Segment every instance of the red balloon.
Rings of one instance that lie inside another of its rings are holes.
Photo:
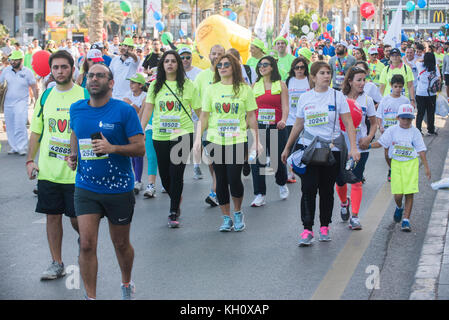
[[[42,77],[43,77],[47,76],[50,72],[50,67],[49,62],[50,52],[43,50],[41,50],[32,55],[32,68],[36,74]]]
[[[354,127],[355,128],[356,128],[360,125],[362,118],[362,110],[360,106],[353,100],[351,99],[347,99],[347,101],[349,105],[351,115]],[[342,131],[346,131],[345,128],[340,116],[340,126]]]
[[[330,36],[328,32],[324,32],[323,35],[324,38],[328,39]]]
[[[126,17],[128,14],[128,12],[124,12],[125,11],[121,12],[124,14],[122,15]]]
[[[361,12],[361,14],[365,19],[369,19],[373,17],[375,13],[375,8],[373,4],[374,3],[366,2],[362,4],[360,8]]]

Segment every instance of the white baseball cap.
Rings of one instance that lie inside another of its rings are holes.
[[[100,50],[96,49],[93,49],[89,50],[86,57],[87,59],[91,59],[94,62],[102,62],[105,60],[102,57],[102,52]]]
[[[403,104],[399,106],[397,117],[404,118],[413,119],[415,118],[414,111],[414,107],[410,104]]]
[[[375,47],[370,47],[369,49],[369,53],[370,55],[374,54],[378,54],[377,48]]]
[[[184,53],[187,53],[192,54],[192,52],[190,48],[188,47],[182,47],[182,48],[178,50],[178,54],[180,55]]]
[[[346,41],[340,41],[337,45],[337,46],[340,45],[345,46],[343,47],[348,48],[348,45]]]

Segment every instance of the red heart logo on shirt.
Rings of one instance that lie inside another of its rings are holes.
[[[62,133],[64,132],[67,126],[67,120],[63,120],[63,122],[60,118],[57,123],[59,131]]]
[[[230,103],[226,104],[227,103],[223,103],[222,106],[223,110],[225,113],[229,113],[230,109]]]
[[[169,111],[170,111],[172,110],[174,106],[174,102],[173,101],[169,102],[167,100],[166,105]]]

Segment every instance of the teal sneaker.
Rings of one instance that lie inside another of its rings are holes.
[[[306,229],[301,233],[301,237],[298,244],[301,247],[309,246],[312,244],[314,235],[312,231]]]
[[[329,233],[329,227],[323,226],[320,228],[319,235],[319,241],[322,242],[327,242],[331,241],[331,239]]]
[[[235,212],[234,215],[234,231],[243,231],[245,228],[246,227],[244,221],[244,217],[242,212]]]
[[[122,283],[121,286],[122,300],[135,300],[135,293],[136,291],[135,286],[133,282],[130,282],[128,286],[126,288]]]
[[[222,232],[228,232],[232,231],[234,225],[232,219],[228,216],[224,215],[226,216],[223,216],[223,224],[220,226],[219,231]]]
[[[404,219],[402,222],[401,229],[402,231],[407,232],[411,232],[410,222],[409,221]]]
[[[401,208],[396,207],[396,209],[394,213],[394,220],[397,224],[398,223],[401,221],[403,212],[403,210],[405,209]]]

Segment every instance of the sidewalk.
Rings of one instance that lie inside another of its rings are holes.
[[[448,227],[449,207],[449,189],[439,189],[437,193],[433,206],[428,229],[425,238],[415,278],[415,282],[412,288],[409,300],[449,300],[449,231]],[[446,157],[445,162],[441,178],[449,177],[449,151]]]

